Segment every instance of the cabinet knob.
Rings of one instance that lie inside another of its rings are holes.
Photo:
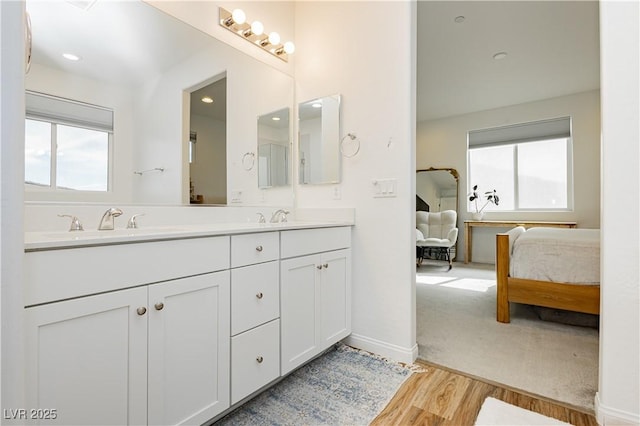
[[[161,302],[154,304],[155,309],[159,311],[163,309],[164,308],[164,304]]]
[[[137,313],[137,314],[141,316],[145,314],[147,310],[146,307],[139,307],[139,309],[138,307],[136,311]]]
[[[256,251],[261,252],[263,251],[263,247],[262,245],[258,245],[256,248]]]
[[[256,296],[258,299],[262,299],[263,298],[263,294],[264,293],[260,292],[256,294]]]
[[[258,356],[256,359],[256,360],[258,363],[262,363],[263,362],[263,358],[262,356]]]
[[[325,269],[328,268],[329,264],[328,266],[328,263],[324,263],[326,264],[323,264],[323,266]]]
[[[318,270],[322,269],[322,267],[324,266],[320,265],[315,266],[318,268],[316,269],[320,269]]]

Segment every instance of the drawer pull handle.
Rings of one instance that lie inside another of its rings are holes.
[[[163,309],[164,308],[164,304],[161,302],[154,304],[155,309],[159,311]]]
[[[264,246],[260,245],[256,247],[256,251],[261,252],[263,251],[263,247]]]
[[[258,299],[262,299],[263,298],[263,294],[264,293],[260,292],[256,294],[256,296]]]
[[[315,266],[318,268],[316,269],[320,269],[318,270],[322,269],[322,267],[324,266],[320,265]]]
[[[139,307],[139,309],[138,307],[136,311],[137,313],[137,314],[141,316],[145,314],[147,310],[145,307]]]
[[[328,268],[329,264],[328,266],[328,263],[324,263],[326,264],[323,264],[323,266],[325,269]]]
[[[262,356],[258,356],[256,359],[256,360],[258,363],[262,363],[263,362],[263,358]]]

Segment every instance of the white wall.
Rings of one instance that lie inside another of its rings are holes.
[[[292,105],[294,85],[292,77],[224,44],[212,41],[212,49],[204,50],[159,76],[151,77],[137,95],[134,112],[139,119],[135,130],[134,167],[142,171],[159,167],[166,169],[161,173],[149,173],[134,181],[134,199],[138,202],[151,203],[178,204],[188,201],[189,193],[188,159],[189,117],[189,93],[216,76],[227,75],[227,121],[226,125],[227,157],[227,199],[231,200],[231,191],[242,191],[242,205],[293,205],[292,186],[271,188],[265,192],[258,189],[257,166],[246,171],[242,160],[246,153],[257,153],[257,116]],[[187,3],[197,8],[206,2]]]
[[[471,219],[471,213],[467,211],[467,194],[471,191],[467,184],[467,132],[471,130],[562,116],[572,116],[574,175],[574,211],[560,212],[486,212],[485,219],[506,220],[530,220],[577,221],[580,228],[598,228],[600,224],[600,102],[599,91],[591,91],[572,95],[436,120],[420,122],[417,129],[417,169],[433,167],[449,167],[457,169],[460,174],[459,223],[460,228],[463,220]],[[473,262],[493,263],[495,255],[495,228],[475,228],[473,238]],[[464,233],[460,232],[459,247],[464,245]]]
[[[605,1],[600,4],[602,114],[602,190],[601,303],[599,388],[596,397],[596,414],[600,424],[640,424],[640,249],[639,205],[640,187],[640,175],[637,167],[640,162],[640,83],[640,7],[638,2],[621,2]]]
[[[23,221],[22,214],[24,178],[24,56],[24,3],[1,1],[0,6],[0,43],[2,56],[0,60],[0,254],[0,374],[1,381],[0,392],[0,410],[24,407],[24,365],[22,270],[23,244]],[[8,420],[3,420],[2,424],[11,424]]]
[[[333,185],[296,185],[297,207],[336,207],[351,206],[356,208],[356,224],[353,235],[353,334],[348,341],[355,346],[409,362],[417,355],[415,331],[415,264],[414,260],[415,192],[414,130],[415,126],[415,2],[298,2],[296,6],[296,96],[298,102],[334,94],[341,94],[342,122],[341,134],[355,133],[361,141],[360,153],[351,158],[342,158],[342,179],[336,200]],[[373,198],[373,179],[397,178],[397,198]]]

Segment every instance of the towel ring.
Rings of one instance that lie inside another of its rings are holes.
[[[242,166],[244,170],[248,171],[252,170],[255,164],[255,153],[251,152],[248,152],[243,155],[242,160]]]
[[[358,154],[360,147],[360,141],[354,133],[348,133],[342,137],[340,144],[340,151],[344,157],[351,158]],[[346,142],[344,140],[350,138]]]

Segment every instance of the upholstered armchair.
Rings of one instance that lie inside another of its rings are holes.
[[[453,210],[447,210],[440,212],[432,212],[416,211],[416,236],[417,258],[417,265],[419,266],[426,256],[439,259],[443,257],[449,264],[449,271],[452,267],[452,258],[451,249],[456,243],[458,235],[457,220],[457,213]]]

